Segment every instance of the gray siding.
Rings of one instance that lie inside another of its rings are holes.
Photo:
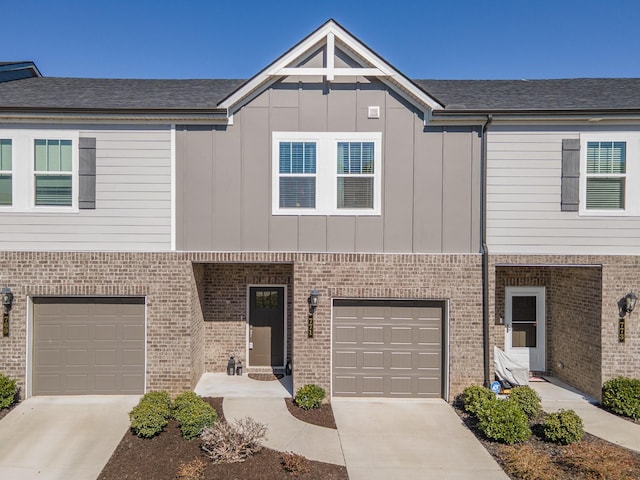
[[[488,135],[488,177],[487,234],[490,253],[528,254],[637,254],[640,247],[640,218],[627,216],[580,216],[579,212],[561,211],[562,143],[562,139],[579,139],[581,133],[614,132],[637,129],[617,126],[579,127],[538,127],[530,126],[508,127],[491,126]]]
[[[177,250],[253,251],[440,253],[445,252],[469,253],[479,251],[479,163],[480,141],[476,128],[425,128],[421,114],[382,84],[353,78],[331,84],[330,90],[324,83],[300,83],[292,77],[261,94],[234,115],[234,124],[226,127],[177,127]],[[302,132],[382,132],[382,214],[378,216],[323,216],[271,215],[271,144],[273,131]],[[381,106],[381,119],[367,119],[367,108],[370,104]]]
[[[162,251],[171,249],[171,134],[168,126],[30,125],[2,125],[2,129],[33,129],[40,132],[49,128],[57,131],[66,130],[79,132],[80,136],[96,138],[96,210],[81,210],[71,213],[0,210],[0,248],[4,250],[63,251]],[[14,190],[25,187],[14,184]],[[14,157],[14,163],[23,160]]]

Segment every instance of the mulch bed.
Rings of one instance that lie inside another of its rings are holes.
[[[534,433],[528,441],[511,446],[504,445],[487,439],[477,428],[475,417],[456,407],[456,411],[463,421],[512,480],[544,480],[553,479],[574,480],[591,480],[595,478],[629,480],[640,479],[640,452],[635,452],[586,433],[581,441],[569,446],[558,445],[544,440],[539,436],[540,430],[539,423],[544,419],[542,415],[535,419],[532,429]],[[594,461],[593,466],[587,461],[576,461],[575,452],[590,454]],[[526,465],[527,473],[516,471]],[[522,462],[517,465],[510,461],[515,458]]]
[[[130,431],[127,432],[98,478],[100,480],[146,479],[163,480],[175,480],[180,466],[199,459],[206,462],[203,479],[241,480],[253,478],[263,480],[281,480],[286,478],[340,480],[348,480],[346,468],[335,465],[307,460],[308,472],[294,476],[283,469],[281,457],[283,453],[265,448],[242,463],[224,464],[213,464],[200,448],[200,439],[188,441],[182,438],[177,422],[171,420],[164,432],[150,439],[140,439]],[[223,419],[222,398],[205,398],[216,410]]]
[[[19,402],[16,402],[10,406],[1,410],[0,411],[0,419],[4,418],[9,412],[19,404]]]
[[[304,422],[328,428],[337,429],[331,406],[330,404],[322,404],[319,409],[305,410],[295,405],[292,398],[285,398],[286,404],[289,411],[293,416]]]

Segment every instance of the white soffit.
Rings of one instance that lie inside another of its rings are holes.
[[[328,83],[342,76],[368,76],[377,78],[424,111],[444,109],[442,105],[419,88],[405,76],[368,48],[333,20],[329,20],[323,25],[285,53],[271,64],[249,80],[241,87],[220,102],[219,107],[227,109],[230,114],[259,93],[281,78],[288,76],[323,76]],[[318,50],[318,48],[326,48],[326,61],[323,67],[290,66]],[[339,68],[335,66],[335,52],[337,47],[355,61],[368,66]]]

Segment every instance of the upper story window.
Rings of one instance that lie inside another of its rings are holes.
[[[273,132],[273,180],[272,213],[278,215],[381,215],[381,133],[375,132],[334,133],[330,132],[309,133],[305,132]]]
[[[0,138],[0,206],[11,206],[13,197],[12,192],[12,179],[13,175],[12,162],[13,148],[11,139],[4,139]]]
[[[640,135],[630,132],[629,134],[613,133],[602,133],[581,135],[580,213],[586,215],[640,215],[640,198],[637,191],[640,186],[640,160],[638,156],[640,140]]]
[[[0,131],[0,207],[4,206],[12,211],[45,211],[76,212],[79,208],[79,133],[75,131],[57,130],[8,129]]]
[[[279,208],[297,208],[314,209],[316,205],[316,142],[286,142],[279,142]]]
[[[586,208],[590,210],[612,209],[625,210],[626,166],[627,141],[588,141],[587,145],[586,170],[587,177],[586,182]]]
[[[73,168],[72,141],[55,139],[34,139],[34,146],[34,191],[34,205],[39,206],[72,206],[73,193]]]

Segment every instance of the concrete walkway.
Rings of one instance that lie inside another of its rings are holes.
[[[249,379],[247,375],[239,376],[230,376],[219,373],[205,373],[196,387],[195,392],[202,396],[224,397],[223,408],[225,417],[229,422],[246,417],[250,417],[267,426],[267,439],[264,446],[279,451],[292,451],[313,460],[340,465],[345,465],[337,430],[312,425],[297,419],[289,413],[284,398],[292,398],[292,376],[286,376],[278,381],[262,381]]]
[[[23,480],[95,480],[100,473],[129,427],[128,413],[139,400],[139,396],[67,396],[63,397],[32,397],[17,405],[0,423],[0,479]]]
[[[545,377],[548,382],[531,382],[530,386],[541,396],[543,409],[548,413],[557,411],[561,409],[572,409],[582,418],[585,431],[610,442],[640,452],[640,425],[634,423],[607,412],[595,405],[596,401],[556,379]]]
[[[442,400],[409,400],[337,399],[333,398],[332,405],[341,441],[350,480],[461,479],[490,480],[509,479],[481,444],[465,426],[449,404]]]

